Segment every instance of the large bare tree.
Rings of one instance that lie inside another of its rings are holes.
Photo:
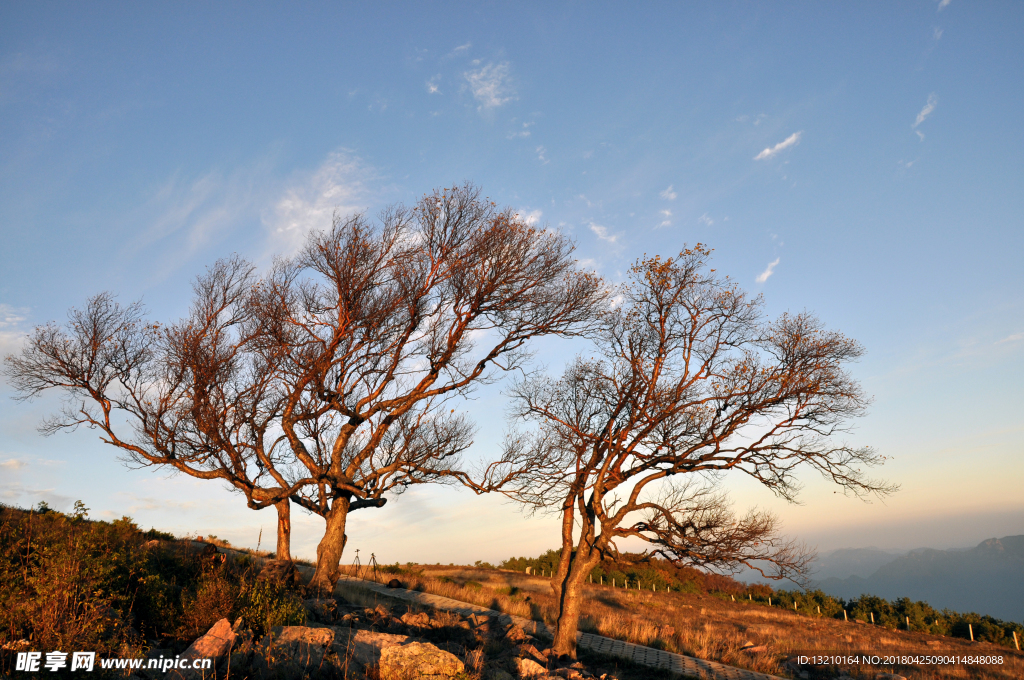
[[[64,393],[63,409],[40,426],[44,434],[84,426],[100,430],[102,440],[122,450],[129,464],[161,467],[202,479],[222,480],[244,495],[250,508],[276,507],[278,516],[277,559],[290,559],[290,495],[296,493],[309,479],[286,480],[277,470],[282,454],[290,454],[279,427],[283,401],[274,354],[253,341],[259,329],[248,302],[256,282],[253,267],[238,257],[221,261],[196,280],[192,305],[186,319],[164,326],[148,321],[140,304],[121,305],[108,293],[96,295],[81,309],[71,309],[67,325],[49,324],[36,328],[20,354],[6,357],[5,372],[24,400],[54,389]]]
[[[245,494],[249,507],[279,507],[279,538],[287,526],[288,499],[325,518],[327,528],[318,548],[314,587],[330,592],[338,578],[349,511],[385,505],[386,498],[420,482],[461,482],[483,491],[460,467],[460,456],[472,440],[472,423],[451,406],[475,387],[523,366],[531,339],[546,336],[573,336],[591,329],[607,297],[600,278],[576,269],[572,244],[563,235],[529,226],[512,211],[481,198],[478,188],[467,185],[429,193],[411,209],[400,206],[385,210],[376,224],[359,215],[336,220],[327,232],[313,232],[297,257],[278,260],[265,277],[257,278],[251,265],[237,258],[220,262],[196,285],[196,300],[189,318],[168,328],[146,322],[138,305],[121,307],[108,295],[96,296],[83,311],[73,310],[67,328],[50,325],[38,328],[20,357],[7,358],[7,372],[26,398],[55,387],[65,391],[69,406],[43,429],[51,431],[83,424],[101,429],[105,440],[127,452],[131,461],[167,466],[198,478],[221,479]],[[118,434],[125,416],[133,430],[131,439]],[[506,480],[521,471],[513,466],[504,468]]]
[[[754,509],[737,519],[717,483],[729,472],[748,475],[784,499],[793,500],[799,488],[794,476],[800,467],[813,469],[854,494],[885,494],[894,488],[865,477],[862,470],[882,461],[871,448],[854,448],[838,440],[848,419],[863,413],[867,399],[843,367],[863,353],[857,342],[826,329],[809,313],[765,320],[759,298],[752,299],[707,266],[710,251],[699,245],[669,259],[645,258],[634,266],[614,309],[602,315],[592,356],[578,357],[559,379],[537,375],[515,385],[513,416],[535,426],[509,437],[502,463],[491,468],[497,486],[506,470],[532,467],[532,472],[505,485],[505,494],[536,507],[561,513],[562,551],[552,586],[560,602],[553,651],[574,657],[583,583],[602,557],[614,552],[616,540],[634,538],[648,542],[652,554],[674,561],[726,571],[744,564],[774,578],[800,578],[811,554],[780,536],[778,523],[772,514]]]
[[[601,280],[576,268],[571,244],[563,235],[529,226],[510,208],[499,209],[470,184],[427,194],[411,209],[399,206],[385,211],[376,224],[359,215],[335,221],[330,231],[313,234],[297,257],[279,263],[258,289],[253,304],[267,350],[280,357],[285,400],[280,425],[292,449],[292,480],[306,478],[315,480],[291,498],[326,519],[326,531],[318,546],[314,587],[333,590],[346,540],[345,528],[350,511],[383,505],[388,495],[420,482],[470,481],[458,466],[459,455],[471,442],[472,424],[452,407],[474,387],[524,365],[530,341],[543,336],[572,336],[591,329],[607,298]]]

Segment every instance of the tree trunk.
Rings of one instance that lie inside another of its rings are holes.
[[[290,518],[290,501],[286,498],[275,505],[278,517],[277,534],[277,546],[275,558],[279,560],[286,560],[291,561],[290,548],[291,523]]]
[[[333,595],[334,588],[340,576],[339,566],[347,538],[345,531],[350,502],[349,498],[336,498],[326,516],[326,526],[325,533],[317,548],[317,563],[314,575],[310,583],[310,587],[327,598]]]
[[[576,659],[576,646],[581,604],[583,596],[583,589],[589,574],[598,561],[597,557],[598,553],[592,548],[592,538],[583,535],[572,559],[565,579],[561,584],[559,596],[559,611],[554,633],[554,639],[551,652],[559,657],[567,656]]]
[[[561,540],[562,544],[558,565],[551,582],[551,587],[556,598],[560,599],[560,595],[562,591],[572,563],[573,541],[574,513],[575,494],[569,494],[563,503],[562,512]],[[581,536],[581,545],[584,540]]]

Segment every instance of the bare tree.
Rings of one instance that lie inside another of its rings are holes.
[[[257,327],[246,303],[256,280],[251,265],[236,257],[218,263],[195,282],[193,303],[188,317],[167,327],[147,321],[140,303],[122,306],[108,292],[92,297],[83,309],[71,309],[67,325],[48,324],[35,329],[20,355],[6,357],[5,372],[25,400],[55,388],[65,395],[62,411],[45,421],[40,429],[47,434],[84,425],[101,431],[101,440],[122,450],[129,464],[169,469],[202,479],[222,480],[244,495],[250,508],[276,507],[278,515],[277,559],[290,559],[290,517],[289,496],[311,480],[299,479],[289,483],[277,470],[281,452],[289,453],[279,426],[283,403],[274,355],[253,341]]]
[[[867,403],[858,385],[842,368],[863,353],[857,342],[825,329],[808,313],[765,321],[759,299],[748,299],[735,285],[706,268],[710,251],[699,245],[671,259],[650,258],[638,261],[621,291],[621,303],[602,316],[593,358],[578,357],[559,379],[535,375],[514,387],[514,416],[535,427],[510,437],[502,460],[488,471],[496,487],[507,470],[532,467],[532,473],[513,479],[502,491],[523,503],[561,513],[562,551],[552,586],[560,602],[553,651],[574,657],[583,583],[602,557],[614,552],[616,540],[634,537],[651,544],[651,553],[672,561],[728,571],[744,564],[774,578],[800,578],[811,553],[780,537],[776,518],[756,509],[737,519],[716,484],[730,471],[750,476],[782,498],[793,500],[799,488],[794,476],[799,467],[811,467],[852,494],[885,494],[895,488],[863,476],[862,469],[882,462],[873,450],[835,442],[850,418],[862,414]]]
[[[460,467],[460,455],[472,442],[472,423],[451,406],[477,386],[525,365],[530,340],[544,336],[572,336],[591,329],[607,295],[599,278],[576,269],[572,245],[562,234],[530,227],[513,212],[482,199],[477,188],[467,185],[428,194],[414,208],[392,207],[373,225],[361,215],[336,220],[328,232],[312,233],[298,257],[279,260],[262,280],[241,259],[222,261],[197,282],[195,302],[187,320],[167,327],[147,323],[138,304],[122,308],[108,295],[95,296],[83,311],[72,310],[68,327],[38,327],[21,356],[7,358],[7,372],[26,399],[54,387],[68,395],[67,409],[43,427],[47,432],[84,424],[102,430],[104,440],[126,451],[131,462],[167,466],[198,478],[224,480],[243,493],[250,508],[279,507],[279,540],[288,533],[288,499],[325,518],[326,532],[318,547],[314,587],[331,592],[337,580],[349,511],[385,505],[387,498],[416,483],[462,483],[484,492]],[[118,434],[123,416],[134,429],[132,439]],[[506,466],[506,478],[519,470]]]
[[[298,257],[279,263],[259,288],[253,303],[267,352],[282,356],[280,372],[286,396],[280,423],[291,447],[294,476],[315,480],[291,498],[326,520],[326,532],[317,549],[317,567],[313,586],[332,591],[346,540],[345,527],[351,510],[384,505],[387,495],[423,482],[472,482],[459,467],[459,457],[472,441],[472,424],[452,407],[474,387],[522,366],[529,356],[528,343],[539,336],[573,336],[591,328],[607,296],[599,279],[575,268],[572,243],[558,233],[530,227],[509,208],[499,209],[470,184],[427,194],[412,210],[399,206],[385,211],[376,225],[359,215],[335,221],[330,232],[312,234]]]

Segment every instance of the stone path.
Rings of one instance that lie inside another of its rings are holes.
[[[627,659],[643,665],[665,669],[678,674],[710,680],[783,680],[778,677],[630,643],[601,636],[580,632],[578,638],[578,648]],[[458,613],[465,616],[476,614],[495,618],[504,623],[514,623],[535,636],[552,637],[552,633],[544,623],[491,610],[485,607],[437,595],[398,588],[389,588],[375,582],[342,575],[338,585],[344,584],[372,591],[383,596],[402,600]]]

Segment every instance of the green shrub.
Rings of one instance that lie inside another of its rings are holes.
[[[306,619],[306,612],[302,601],[296,593],[272,582],[256,580],[243,587],[240,594],[239,613],[247,626],[259,635],[265,635],[273,626],[303,625]]]

